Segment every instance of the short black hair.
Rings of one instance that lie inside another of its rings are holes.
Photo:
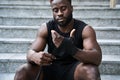
[[[72,1],[70,0],[66,0],[71,4]],[[54,0],[50,0],[50,4],[52,1]]]

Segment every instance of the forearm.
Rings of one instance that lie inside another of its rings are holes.
[[[34,59],[34,54],[36,54],[36,52],[34,50],[30,49],[27,54],[27,61],[31,63],[33,63],[35,58]]]
[[[97,48],[91,49],[90,48],[86,50],[84,49],[85,50],[79,49],[77,48],[71,40],[70,38],[64,38],[64,39],[60,47],[61,48],[63,49],[72,56],[78,60],[84,63],[88,63],[92,64],[99,65],[101,61],[101,57],[102,57],[100,48],[97,46],[95,47]]]
[[[83,50],[79,49],[75,55],[73,57],[80,61],[84,63],[88,63],[98,65],[101,63],[101,59],[102,57],[101,52],[95,49],[91,50]]]

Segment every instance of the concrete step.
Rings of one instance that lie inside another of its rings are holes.
[[[16,16],[0,16],[0,25],[4,25],[8,26],[6,25],[13,26],[13,25],[16,26],[36,26],[41,24],[53,18],[51,17],[53,16],[29,16],[31,17],[20,16],[14,15]],[[78,17],[74,17],[74,18],[85,21],[87,23],[93,26],[105,26],[109,25],[114,26],[120,26],[120,16],[115,16],[117,17],[113,16],[110,16],[106,17],[108,16],[104,17],[106,16],[101,17],[97,16],[99,17],[90,16],[92,17],[83,16],[83,17],[76,16]]]
[[[119,68],[120,64],[120,55],[103,55],[102,62],[99,68],[100,68],[100,73],[105,74],[116,74],[114,75],[120,74],[120,66]]]
[[[119,40],[114,39],[110,39],[106,40],[102,39],[104,40],[99,40],[98,38],[98,43],[99,43],[102,50],[102,54],[105,55],[114,55],[112,54],[117,55],[119,55],[120,53],[120,40],[118,39]]]
[[[27,53],[28,50],[32,41],[33,41],[33,39],[29,39],[19,38],[9,39],[11,38],[0,38],[0,46],[1,44],[0,49],[0,53],[18,53],[16,54],[21,53]],[[119,39],[117,40],[112,40],[108,39],[110,40],[106,40],[102,39],[104,40],[98,40],[98,42],[100,45],[102,49],[103,54],[106,55],[113,55],[114,54],[119,55],[120,51],[120,40]]]
[[[14,80],[14,77],[15,73],[0,73],[0,80]]]
[[[102,2],[106,2],[105,1],[109,2],[109,0],[76,0],[74,1],[83,2],[100,2],[98,1]],[[72,0],[72,1],[73,1],[74,0]]]
[[[120,80],[120,75],[101,75],[101,80]]]
[[[20,16],[24,17],[35,16],[37,17],[42,16],[44,17],[45,16],[51,15],[52,17],[52,12],[50,7],[42,6],[37,7],[39,6],[0,6],[0,16],[17,16],[22,17]],[[113,9],[102,7],[104,8],[100,7],[74,7],[73,15],[76,17],[92,17],[92,16],[96,17],[100,16],[98,17],[114,16],[120,16],[120,8],[117,8]]]
[[[71,0],[74,2],[74,1],[77,2],[105,2],[105,1],[109,2],[109,0],[73,0],[75,1]],[[48,0],[1,0],[1,2],[5,2],[18,1],[42,1],[40,2],[44,1],[42,2],[48,2]]]
[[[18,67],[23,64],[26,63],[26,54],[0,54],[0,73],[10,73],[15,72]],[[120,56],[116,55],[103,55],[102,63],[101,64],[99,68],[100,68],[100,73],[103,74],[108,74],[111,75],[109,74],[113,75],[111,74],[118,75],[119,74],[120,76],[120,66],[119,68],[120,64]]]
[[[0,73],[0,80],[13,80],[14,78],[15,73]],[[120,75],[102,75],[101,73],[101,80],[120,80]],[[7,76],[7,77],[6,78],[6,76]]]
[[[1,38],[0,41],[0,46],[1,44],[0,49],[0,53],[18,53],[16,54],[21,53],[27,53],[28,50],[30,46],[32,41],[34,40],[32,39],[19,39],[21,38],[14,39],[16,38],[12,39],[6,38],[7,39],[3,38],[5,39]]]
[[[3,53],[5,54],[0,54],[0,72],[5,73],[15,72],[18,67],[23,64],[26,63],[26,54],[21,54],[17,53],[19,54],[12,53],[8,54],[7,52],[7,54]]]
[[[30,38],[35,39],[35,38],[37,34],[38,28],[41,26],[2,26],[1,24],[0,29],[0,35],[1,33],[0,38]]]
[[[81,2],[82,1],[95,2],[102,1],[100,2],[108,1],[110,0],[73,0],[76,1]],[[1,0],[1,2],[4,1],[38,1],[40,0]],[[45,1],[45,2],[49,0],[41,0],[41,1]]]
[[[106,27],[108,26],[104,27],[103,26],[101,27],[92,27],[94,28],[96,33],[97,39],[118,39],[119,40],[120,38],[119,33],[120,35],[119,31],[120,33],[120,27],[116,27],[110,26],[112,27]]]
[[[20,0],[15,0],[17,1],[13,0],[8,1],[10,0],[1,0],[0,3],[1,1],[0,5],[10,5],[15,6],[22,5],[27,6],[25,5],[34,6],[38,5],[36,6],[41,5],[50,5],[49,1],[47,0],[24,0],[26,1]],[[88,6],[92,6],[90,7],[94,6],[98,7],[96,6],[104,7],[108,7],[109,5],[109,1],[105,0],[107,1],[96,1],[98,0],[94,1],[85,1],[76,0],[72,1],[72,4],[74,5],[85,6],[83,7]]]
[[[1,33],[0,38],[35,38],[37,33],[37,29],[41,26],[6,26],[0,25],[0,35]],[[120,27],[105,26],[103,27],[104,26],[100,27],[94,27],[93,25],[94,30],[95,28],[97,39],[120,39],[120,36],[117,34],[120,34]]]

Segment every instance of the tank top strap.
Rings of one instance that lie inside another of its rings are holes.
[[[75,30],[74,40],[74,44],[79,48],[83,49],[83,45],[82,32],[84,28],[87,24],[79,20],[74,19],[74,28],[76,31]]]
[[[74,28],[76,29],[80,28],[78,29],[82,32],[84,28],[87,24],[82,21],[75,19],[74,20]]]
[[[51,30],[54,30],[55,28],[55,24],[54,20],[50,20],[50,21],[45,24],[47,24],[48,34],[49,35],[51,35]]]

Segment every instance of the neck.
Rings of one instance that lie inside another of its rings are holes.
[[[61,32],[66,33],[70,32],[73,28],[74,20],[73,18],[68,25],[64,27],[58,26],[58,28],[59,28]]]

